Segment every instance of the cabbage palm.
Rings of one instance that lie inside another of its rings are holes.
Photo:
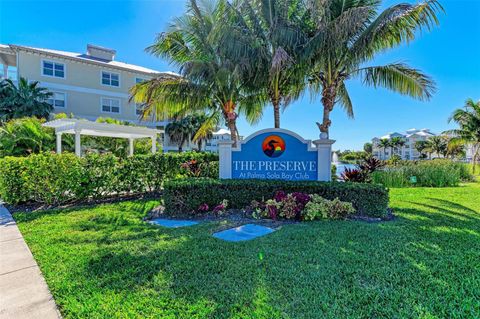
[[[236,121],[239,114],[244,114],[249,122],[253,123],[257,121],[261,115],[261,96],[245,90],[248,81],[244,81],[256,70],[250,69],[251,65],[244,60],[237,60],[227,55],[221,40],[229,31],[227,4],[226,0],[215,2],[203,2],[199,3],[195,0],[190,0],[185,14],[174,20],[166,32],[159,35],[155,43],[146,50],[157,56],[165,58],[180,69],[180,75],[172,74],[163,74],[151,80],[136,85],[131,91],[133,100],[145,103],[143,118],[147,118],[153,113],[158,119],[175,118],[180,118],[193,113],[203,112],[209,116],[195,136],[194,140],[206,137],[209,127],[216,126],[223,120],[229,129],[235,146],[237,139],[237,131]]]
[[[475,173],[476,164],[480,161],[480,101],[474,102],[473,99],[468,99],[465,103],[464,108],[458,109],[455,110],[449,120],[455,122],[459,125],[458,129],[450,130],[444,133],[454,135],[450,140],[450,146],[459,145],[471,145],[473,157],[472,159],[473,165],[473,173]]]
[[[429,100],[435,90],[435,85],[433,80],[422,72],[403,63],[394,63],[383,65],[366,65],[377,55],[388,49],[396,47],[403,43],[407,43],[414,39],[416,30],[430,29],[438,24],[437,15],[437,10],[443,10],[437,0],[430,0],[414,5],[402,3],[388,8],[379,13],[380,0],[307,0],[312,9],[310,37],[308,43],[304,46],[302,60],[308,69],[311,92],[320,95],[323,108],[323,121],[317,124],[323,137],[328,137],[331,122],[330,114],[337,102],[344,108],[350,118],[354,116],[353,107],[345,82],[347,79],[360,78],[366,86],[381,87],[421,100]]]
[[[391,154],[393,155],[395,149],[403,147],[404,144],[405,146],[405,141],[400,137],[394,137],[390,140]]]
[[[51,97],[52,93],[45,88],[39,86],[39,81],[34,81],[30,82],[25,78],[20,78],[16,86],[11,79],[7,79],[0,81],[0,122],[8,121],[10,119],[34,116],[38,118],[47,118],[54,107],[46,101]]]

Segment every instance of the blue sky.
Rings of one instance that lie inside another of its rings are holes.
[[[413,43],[384,53],[370,64],[377,64],[402,61],[420,69],[433,77],[438,84],[438,91],[429,102],[421,102],[385,90],[365,87],[357,80],[352,80],[347,83],[354,104],[355,120],[348,119],[341,109],[334,110],[332,116],[331,138],[337,139],[333,149],[361,149],[364,143],[374,137],[393,131],[402,132],[410,128],[430,128],[435,132],[440,132],[452,126],[447,123],[447,118],[455,108],[462,106],[466,98],[480,99],[480,0],[440,0],[447,13],[440,15],[441,25],[433,31],[419,35]],[[144,53],[144,48],[153,43],[156,34],[164,30],[172,17],[180,15],[184,9],[184,0],[134,1],[88,1],[48,1],[0,0],[0,43],[25,45],[77,52],[85,52],[87,42],[117,49],[117,60],[161,70],[174,70],[166,62]],[[321,109],[319,99],[311,101],[308,94],[293,104],[282,114],[282,127],[295,131],[306,138],[314,139],[319,136],[315,121],[321,121]],[[253,127],[240,119],[239,130],[243,136],[253,132],[273,125],[273,115],[269,107],[262,121]],[[406,1],[385,0],[383,6]]]

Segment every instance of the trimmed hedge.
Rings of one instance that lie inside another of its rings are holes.
[[[31,155],[27,157],[6,157],[0,160],[0,196],[6,203],[15,204],[30,202],[53,204],[57,204],[90,198],[97,198],[105,195],[152,192],[159,191],[164,181],[168,179],[190,177],[191,173],[181,167],[181,164],[191,160],[195,160],[202,165],[201,177],[218,177],[218,156],[211,153],[185,152],[184,153],[177,153],[138,155],[126,158],[119,158],[110,154],[91,154],[81,158],[69,153],[57,154],[47,153]]]
[[[172,214],[195,213],[201,204],[208,204],[211,208],[218,204],[224,199],[228,200],[228,208],[241,209],[250,205],[252,200],[258,201],[271,198],[276,191],[283,191],[287,193],[298,192],[310,194],[317,194],[329,200],[338,198],[342,201],[351,202],[359,215],[378,217],[383,217],[387,214],[388,200],[389,202],[388,191],[383,185],[356,183],[332,182],[295,182],[275,180],[223,180],[203,178],[189,179],[167,181],[164,185],[163,197],[166,212]]]

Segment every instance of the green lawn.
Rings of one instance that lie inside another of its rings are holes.
[[[140,219],[156,202],[142,201],[102,205],[95,208],[75,209],[29,214],[16,214],[15,218],[44,274],[62,314],[68,318],[354,318],[480,318],[480,183],[460,187],[439,189],[423,188],[391,190],[391,205],[398,217],[396,221],[377,224],[346,221],[323,221],[288,225],[266,237],[244,243],[227,243],[209,236],[220,224],[208,223],[182,229],[164,229],[144,224]]]

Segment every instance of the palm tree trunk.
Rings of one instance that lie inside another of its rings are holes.
[[[236,125],[236,121],[234,120],[228,120],[227,124],[230,131],[231,136],[231,140],[233,141],[232,147],[236,147],[237,145],[237,133],[236,135],[237,130]]]
[[[322,124],[317,124],[319,128],[321,133],[326,133],[326,137],[329,138],[329,128],[331,124],[331,121],[329,117],[330,113],[333,109],[335,103],[336,93],[336,89],[334,85],[324,86],[322,93],[322,97],[321,101],[323,106],[323,119]]]
[[[276,128],[280,128],[280,104],[278,99],[274,100],[272,104],[273,104],[274,114],[274,127]]]

